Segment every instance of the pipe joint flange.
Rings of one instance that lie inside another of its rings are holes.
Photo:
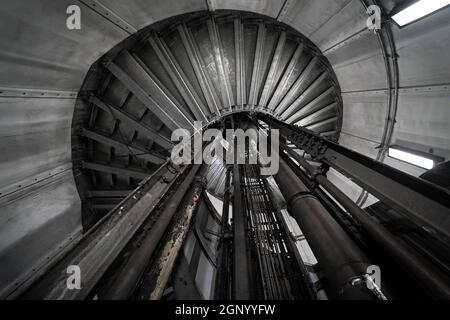
[[[290,197],[290,198],[287,203],[287,206],[289,210],[293,208],[292,207],[296,201],[309,197],[316,199],[316,197],[309,191],[303,191],[299,192]]]
[[[339,291],[339,296],[345,296],[345,293],[350,290],[357,288],[361,289],[362,288],[367,288],[366,283],[365,275],[359,275],[361,276],[356,276],[352,278],[351,278],[343,285]]]
[[[310,178],[315,181],[316,181],[317,176],[322,175],[324,174],[323,170],[320,168],[318,169],[316,169],[311,173]]]
[[[176,165],[171,162],[169,162],[167,166],[167,169],[170,173],[175,174],[179,173],[180,169],[180,167]]]

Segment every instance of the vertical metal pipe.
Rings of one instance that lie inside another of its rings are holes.
[[[291,213],[304,233],[326,276],[326,280],[329,286],[331,296],[337,299],[374,299],[374,295],[367,288],[363,282],[353,282],[353,280],[358,279],[364,276],[370,263],[364,254],[326,210],[319,201],[301,181],[283,159],[280,159],[280,167],[278,172],[274,177],[282,193],[288,204]]]
[[[281,146],[304,168],[306,172],[338,201],[361,225],[367,233],[371,240],[386,252],[389,256],[398,261],[400,266],[409,274],[413,276],[418,281],[428,294],[435,298],[450,298],[450,290],[449,285],[424,262],[419,259],[407,246],[393,236],[386,228],[372,220],[365,211],[361,208],[333,184],[328,180],[326,176],[317,171],[302,157],[285,145]]]
[[[105,296],[105,299],[112,300],[120,300],[127,299],[133,291],[145,270],[148,262],[168,226],[180,203],[190,187],[201,165],[193,165],[185,179],[177,189],[175,193],[170,199],[170,201],[164,209],[147,236],[137,250],[134,251],[115,280]]]
[[[275,197],[267,179],[263,178],[263,183],[267,191],[268,201],[274,210],[275,218],[278,221],[281,233],[283,234],[286,247],[289,254],[289,259],[286,255],[284,258],[291,260],[291,264],[288,270],[292,273],[299,272],[299,282],[290,284],[297,296],[304,300],[316,300],[316,294],[312,287],[312,283],[309,279],[308,272],[297,247],[296,242],[290,234],[289,226],[283,216],[281,210],[278,206]]]
[[[230,259],[230,244],[231,246],[230,237],[229,215],[230,195],[231,173],[231,167],[227,167],[225,181],[223,206],[222,210],[221,233],[220,231],[221,236],[218,248],[218,259],[216,275],[215,296],[215,300],[226,300],[231,298],[230,289],[230,270],[229,266],[231,262]]]
[[[178,212],[174,218],[174,223],[167,229],[165,238],[169,239],[164,245],[155,258],[152,258],[152,264],[151,269],[143,279],[143,284],[139,286],[139,292],[138,299],[160,300],[163,296],[165,290],[175,268],[176,262],[179,256],[182,252],[182,248],[189,231],[191,230],[192,221],[202,200],[202,193],[204,189],[203,181],[199,180],[193,183],[192,191],[188,192],[182,201]]]
[[[234,227],[233,232],[234,236],[233,240],[234,252],[234,271],[233,275],[234,279],[234,298],[237,300],[250,300],[250,294],[249,272],[248,259],[248,254],[246,230],[246,219],[244,215],[241,183],[239,165],[235,164],[233,167],[233,183],[234,187],[233,200],[233,223]]]

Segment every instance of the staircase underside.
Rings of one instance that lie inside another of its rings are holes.
[[[288,123],[298,124],[335,140],[339,137],[342,115],[342,102],[339,86],[330,64],[317,47],[305,37],[287,26],[269,18],[247,13],[233,12],[206,13],[202,12],[171,18],[148,28],[126,40],[108,53],[93,65],[81,90],[74,116],[73,129],[73,159],[75,176],[83,203],[84,226],[90,225],[122,200],[142,179],[155,171],[170,154],[172,131],[177,128],[192,129],[194,121],[202,121],[205,126],[231,113],[246,111],[266,112]],[[208,176],[208,186],[211,192],[219,196],[224,179],[221,163],[211,166]]]

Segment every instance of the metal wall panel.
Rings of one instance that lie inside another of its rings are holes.
[[[331,17],[322,25],[308,36],[323,52],[330,48],[353,36],[355,34],[363,30],[367,30],[366,24],[367,16],[365,13],[365,9],[361,4],[361,0],[352,0],[345,5],[337,14]]]
[[[344,8],[352,2],[352,0],[335,0],[337,1],[319,0],[309,1],[295,0],[297,1],[292,1],[289,9],[286,14],[282,17],[281,21],[291,26],[308,37],[315,32],[329,21],[335,16],[339,14]]]
[[[75,3],[69,0],[61,0],[57,1],[47,0],[34,1],[18,0],[5,3],[0,6],[0,37],[0,86],[26,88],[35,88],[78,91],[86,73],[92,63],[126,36],[125,32],[104,19],[99,18],[98,14],[80,4],[81,8],[81,30],[68,30],[66,26],[66,20],[68,16],[66,12],[68,6]]]
[[[100,3],[105,7],[112,11],[138,30],[157,22],[170,17],[191,12],[207,10],[207,0],[133,0],[129,1],[117,0],[97,0],[96,2]]]
[[[352,38],[326,51],[325,54],[332,64],[338,78],[342,92],[369,90],[387,88],[386,70],[381,49],[376,35],[366,30],[356,35]]]
[[[0,184],[0,193],[2,188],[43,172],[71,162],[70,130],[73,111],[74,99],[60,99],[0,97],[0,107],[1,111],[0,124],[0,172],[1,179]]]
[[[450,44],[450,7],[401,29],[393,25],[393,31],[399,57],[398,61],[400,72],[400,83],[401,87],[421,86],[445,84],[450,84]]]
[[[386,91],[380,91],[378,92],[373,92],[353,93],[343,94],[343,100],[345,107],[343,118],[343,126],[342,131],[350,135],[375,142],[381,142],[385,120],[386,108]]]
[[[450,139],[449,130],[450,110],[449,106],[450,94],[450,86],[446,88],[435,88],[437,87],[423,88],[422,92],[406,91],[401,91],[399,98],[399,107],[395,138],[412,141],[423,144],[431,148],[440,148],[450,150]]]
[[[343,146],[351,149],[356,150],[360,153],[374,159],[376,158],[378,152],[377,147],[379,147],[379,143],[371,141],[343,133],[340,138],[339,143]]]
[[[368,58],[364,58],[351,64],[338,66],[334,69],[341,86],[343,92],[363,91],[377,89],[385,89],[387,84],[386,81],[386,75],[384,61],[381,55],[375,55]]]
[[[23,194],[0,198],[0,259],[2,266],[0,274],[0,297],[6,297],[31,279],[37,276],[52,263],[55,257],[64,252],[77,241],[81,233],[80,203],[75,186],[72,172],[69,170],[44,182],[39,189]]]
[[[450,110],[449,106],[450,96],[450,87],[439,86],[411,89],[405,89],[400,91],[399,100],[399,107],[397,115],[397,121],[393,139],[393,143],[412,148],[422,152],[429,152],[433,149],[433,153],[448,160],[450,159]],[[425,170],[394,159],[390,159],[389,164],[401,170],[417,176],[421,175]]]
[[[70,30],[66,29],[67,7],[75,2],[67,0],[55,1],[48,0],[34,1],[19,0],[5,3],[0,6],[0,196],[0,259],[2,263],[0,278],[0,297],[25,284],[27,280],[39,275],[39,270],[53,261],[57,254],[63,252],[67,245],[74,242],[81,229],[81,205],[71,169],[71,125],[75,99],[87,71],[93,62],[125,37],[128,34],[80,3],[81,10],[81,30]]]
[[[281,10],[285,0],[247,0],[243,1],[239,0],[210,0],[213,8],[217,10],[219,9],[247,11],[261,14],[276,18]]]

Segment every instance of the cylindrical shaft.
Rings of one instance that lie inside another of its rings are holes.
[[[357,279],[365,275],[370,264],[368,259],[319,201],[295,174],[283,159],[280,159],[280,167],[278,172],[274,177],[280,189],[290,208],[290,212],[299,225],[319,262],[326,276],[326,281],[329,286],[331,296],[338,299],[374,299],[374,295],[370,291],[364,284],[352,285],[353,280]]]
[[[407,246],[393,236],[386,228],[372,220],[365,211],[357,205],[322,174],[315,174],[315,169],[303,158],[295,154],[295,152],[289,152],[307,172],[311,176],[343,206],[361,225],[367,233],[371,240],[378,244],[380,248],[386,251],[393,259],[397,260],[402,268],[420,282],[422,287],[434,298],[441,298],[450,299],[450,289],[444,280],[431,270],[431,268],[413,254]],[[289,151],[288,147],[284,148]]]
[[[193,165],[189,172],[170,200],[153,226],[151,230],[140,246],[132,254],[126,263],[110,288],[104,298],[111,300],[118,300],[127,299],[135,288],[145,269],[149,260],[168,226],[179,205],[192,183],[201,165]]]

